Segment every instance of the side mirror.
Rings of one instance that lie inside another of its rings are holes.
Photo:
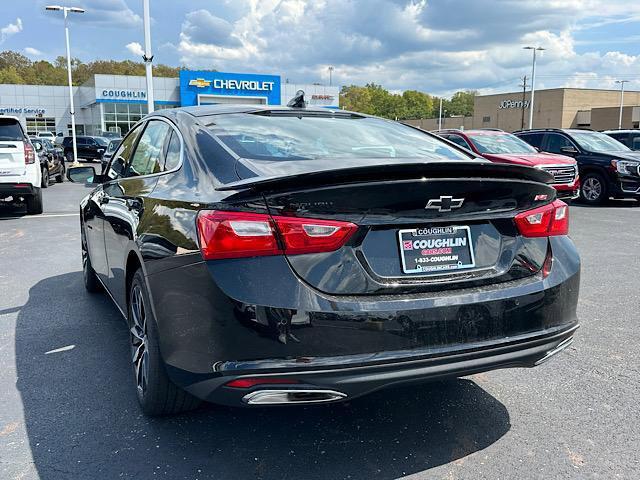
[[[561,153],[572,156],[575,155],[576,155],[579,153],[575,147],[571,146],[566,146],[560,148]]]
[[[78,167],[72,167],[67,170],[67,177],[71,182],[76,183],[96,183],[96,175],[95,170],[93,166],[82,166]]]

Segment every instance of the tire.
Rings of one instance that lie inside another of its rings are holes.
[[[86,241],[83,236],[82,243],[82,255],[83,275],[84,285],[86,290],[91,293],[98,293],[102,291],[102,286],[98,279],[95,271],[92,267],[86,244]]]
[[[63,183],[65,180],[66,169],[63,164],[62,168],[61,166],[61,170],[60,174],[57,175],[56,179],[57,183]]]
[[[42,193],[41,188],[34,187],[34,194],[25,198],[26,202],[27,212],[30,215],[35,215],[42,214],[43,210],[43,204]]]
[[[73,153],[71,152],[67,152],[65,155],[67,162],[72,163],[74,162]]]
[[[129,290],[128,319],[130,334],[130,345],[133,375],[139,403],[144,414],[150,416],[169,415],[196,409],[201,401],[173,384],[169,378],[159,348],[159,336],[154,316],[150,304],[145,281],[140,268],[134,274]]]
[[[42,170],[41,187],[44,188],[48,188],[50,182],[50,178],[49,173],[47,168],[43,168]]]
[[[602,175],[598,173],[588,173],[581,179],[581,189],[580,193],[582,201],[588,204],[595,205],[603,203],[608,197],[607,185]]]

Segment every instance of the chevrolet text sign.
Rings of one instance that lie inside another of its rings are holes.
[[[207,103],[216,103],[216,97],[228,97],[239,98],[238,103],[242,103],[242,97],[264,99],[265,104],[274,105],[279,105],[281,96],[281,83],[280,76],[202,71],[192,71],[182,70],[180,74],[180,88],[181,106],[198,105],[198,98],[207,97]]]
[[[502,100],[499,105],[499,109],[517,108],[519,109],[526,108],[524,109],[529,108],[530,102],[529,100],[523,100],[525,101],[519,100]]]

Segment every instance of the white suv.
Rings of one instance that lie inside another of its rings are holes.
[[[28,214],[41,214],[43,209],[41,186],[41,169],[39,159],[33,146],[26,135],[18,118],[13,116],[0,115],[0,200],[5,200],[11,197],[15,203],[21,199],[26,203]]]

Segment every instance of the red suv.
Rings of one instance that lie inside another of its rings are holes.
[[[552,174],[555,180],[553,185],[557,191],[558,198],[575,198],[579,195],[580,183],[577,164],[575,159],[563,155],[540,152],[536,149],[516,136],[501,130],[494,129],[462,130],[449,129],[436,131],[438,135],[456,144],[474,152],[495,163],[506,163],[529,166],[542,169]]]

